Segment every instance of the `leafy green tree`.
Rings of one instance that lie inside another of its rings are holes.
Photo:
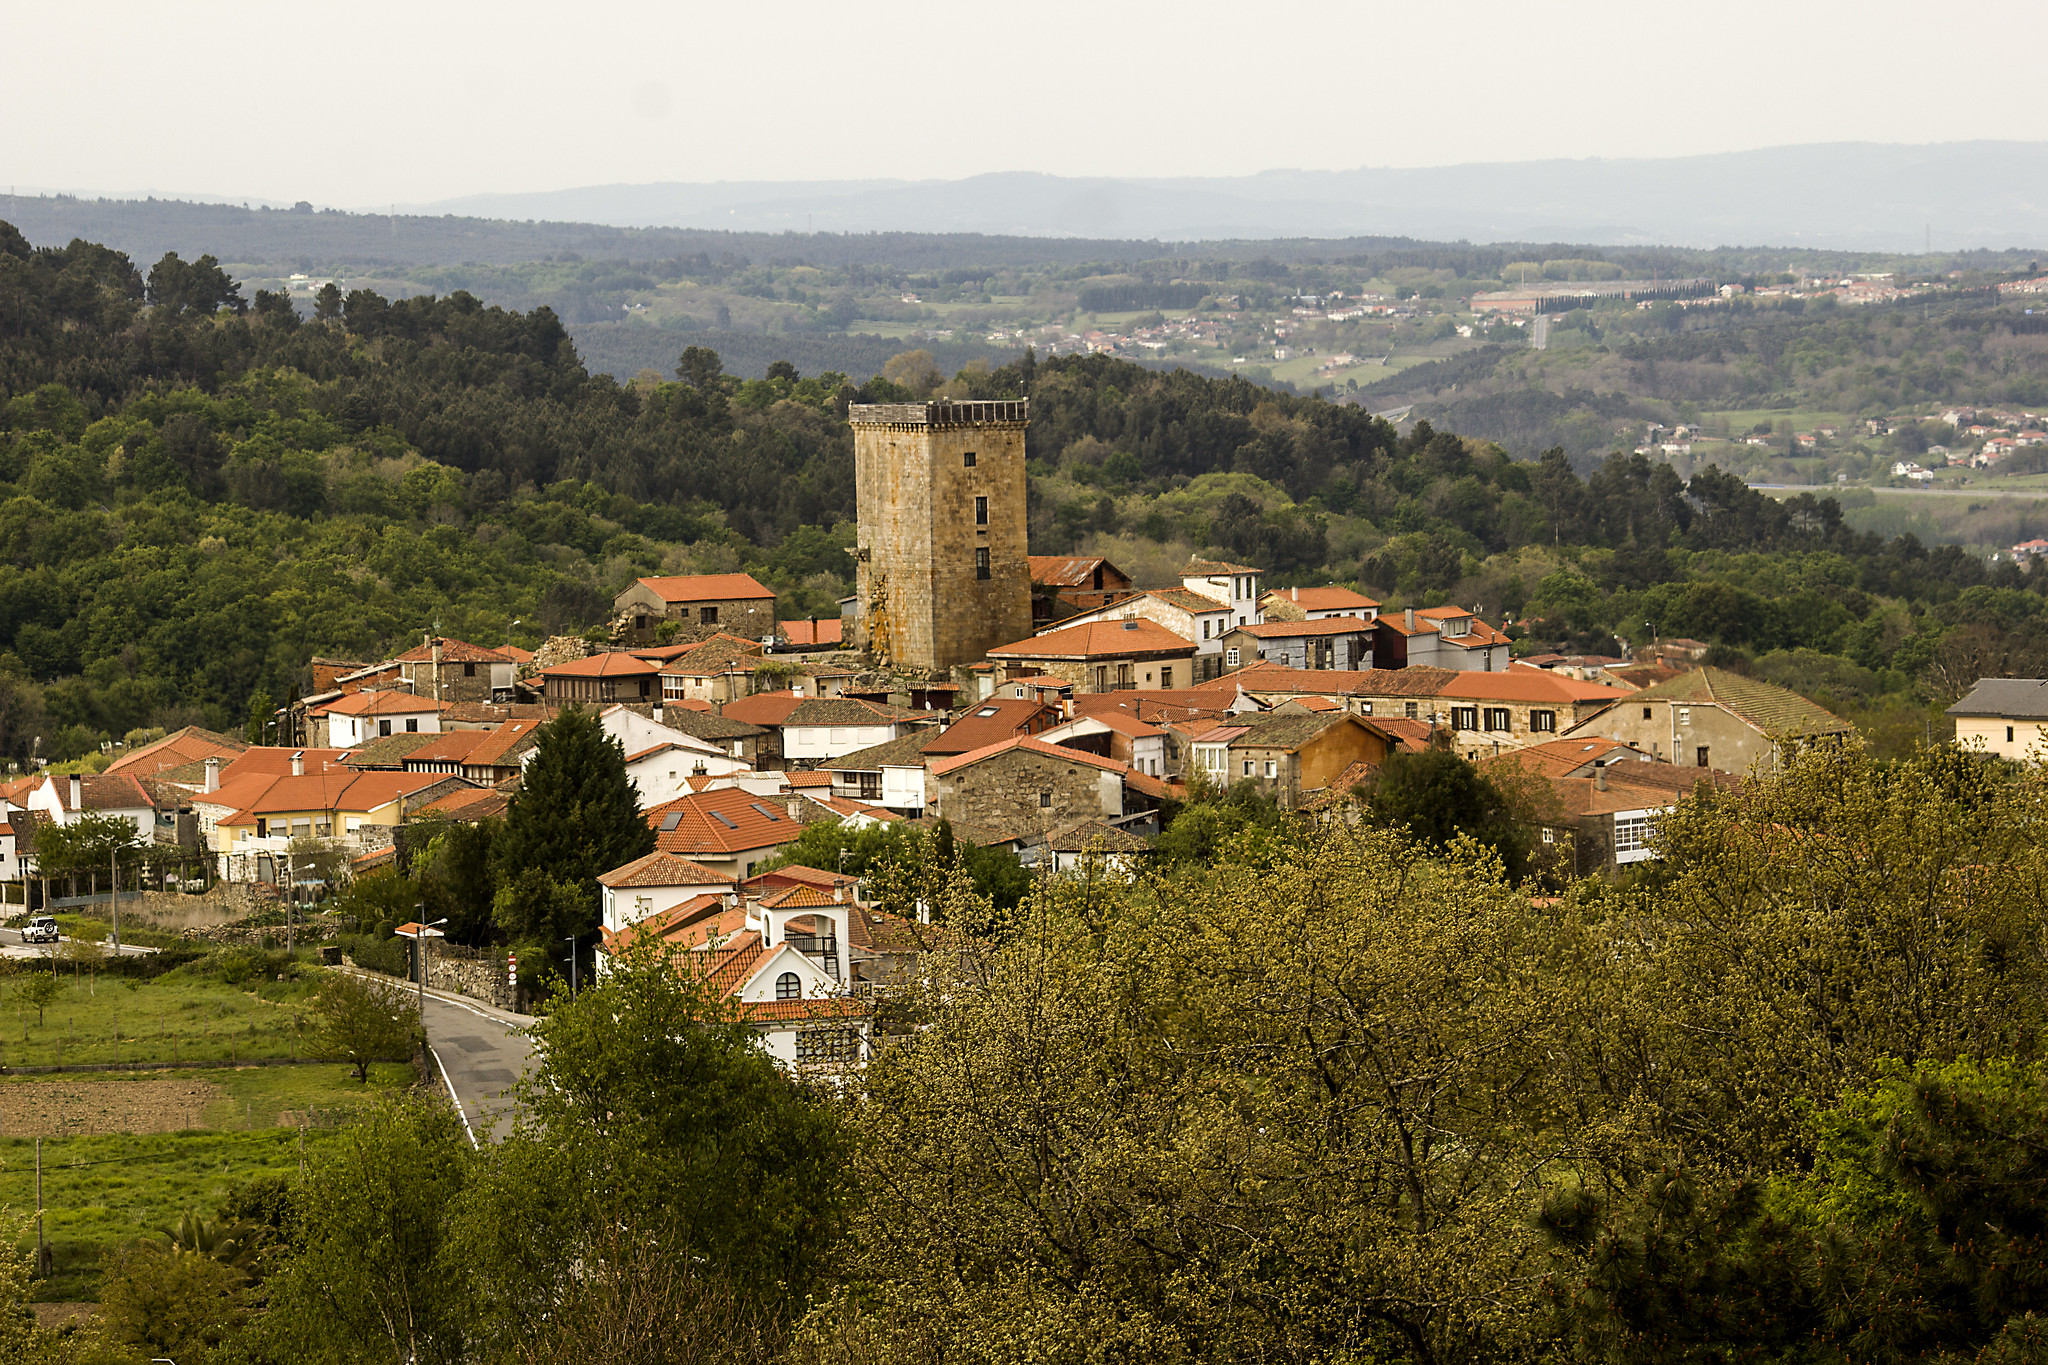
[[[700,392],[709,392],[722,373],[722,361],[717,351],[707,347],[689,346],[682,353],[676,369],[677,378]]]
[[[84,811],[66,823],[42,822],[37,828],[36,851],[39,870],[46,875],[72,875],[105,871],[114,862],[139,847],[137,827],[132,819],[96,811]]]
[[[623,750],[618,741],[606,735],[595,712],[571,706],[537,732],[535,756],[528,763],[494,846],[501,887],[520,887],[525,904],[541,903],[537,873],[575,893],[583,907],[568,918],[583,933],[593,933],[597,922],[596,877],[653,851],[656,837],[639,809],[636,791],[626,773]]]
[[[208,1252],[146,1240],[103,1253],[99,1286],[101,1319],[109,1336],[117,1343],[135,1348],[145,1356],[180,1360],[202,1358],[237,1335],[249,1319],[248,1276],[232,1263]]]
[[[534,1025],[537,1066],[521,1087],[522,1119],[486,1175],[463,1199],[460,1239],[479,1291],[478,1330],[489,1335],[485,1351],[539,1359],[534,1343],[556,1335],[555,1318],[593,1282],[623,1275],[647,1246],[772,1317],[788,1314],[829,1263],[848,1205],[847,1153],[832,1106],[782,1072],[761,1048],[752,1027],[688,965],[648,945],[615,961],[600,983]]]
[[[513,944],[538,945],[543,949],[542,960],[551,960],[565,938],[594,935],[599,918],[599,903],[589,885],[558,880],[541,867],[528,867],[498,884],[492,906],[493,923]]]
[[[404,1060],[424,1036],[415,995],[395,985],[372,981],[352,974],[331,971],[323,978],[312,1007],[320,1027],[320,1045],[324,1053],[353,1065],[355,1079],[366,1083],[368,1065],[375,1060]]]
[[[315,319],[322,322],[332,322],[340,319],[343,311],[343,297],[339,287],[330,281],[322,286],[315,296]]]
[[[467,1344],[476,1313],[463,1261],[451,1251],[449,1210],[476,1172],[477,1158],[453,1107],[421,1098],[374,1107],[330,1141],[295,1200],[297,1224],[293,1253],[269,1281],[268,1309],[261,1320],[258,1346],[273,1358],[339,1362],[372,1359],[447,1363],[473,1359]]]
[[[915,874],[930,868],[941,873],[957,865],[965,872],[976,895],[988,901],[997,912],[1007,913],[1029,891],[1030,873],[1015,856],[1002,849],[984,848],[955,836],[949,821],[940,820],[929,830],[904,821],[851,830],[830,822],[807,826],[801,836],[759,869],[798,865],[867,878],[886,864],[896,864]]]
[[[1243,780],[1224,790],[1203,779],[1192,786],[1189,800],[1172,812],[1154,847],[1164,862],[1183,864],[1208,864],[1218,859],[1229,845],[1247,830],[1283,838],[1291,826],[1290,818],[1272,797],[1262,794],[1255,781]]]
[[[61,983],[54,969],[47,971],[28,971],[20,977],[14,989],[15,996],[25,1006],[35,1008],[38,1015],[37,1023],[40,1028],[44,1022],[44,1014],[48,1006],[54,1002],[62,990]]]
[[[1433,848],[1447,848],[1455,839],[1466,835],[1498,851],[1512,876],[1518,879],[1527,871],[1535,831],[1518,814],[1500,788],[1471,763],[1447,749],[1432,748],[1422,753],[1391,752],[1370,787],[1367,810],[1374,823],[1404,830]]]

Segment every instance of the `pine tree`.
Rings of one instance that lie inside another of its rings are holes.
[[[590,904],[596,904],[595,879],[603,873],[654,851],[655,837],[639,808],[636,792],[626,772],[623,746],[605,733],[595,713],[572,706],[537,732],[537,747],[511,803],[496,850],[500,884],[510,883],[532,868],[542,871],[556,882],[585,888]]]

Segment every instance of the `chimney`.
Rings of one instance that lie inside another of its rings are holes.
[[[207,793],[215,792],[219,789],[220,771],[220,761],[218,757],[210,757],[204,761],[204,778],[203,791]]]
[[[304,751],[297,751],[291,755],[291,775],[295,777],[304,777]]]
[[[1416,617],[1415,610],[1412,606],[1406,609],[1405,620],[1406,628],[1411,632],[1415,629]]]
[[[1596,766],[1595,785],[1597,790],[1605,791],[1607,788],[1607,781],[1605,775],[1604,766]]]
[[[1072,698],[1061,698],[1060,703],[1060,711],[1063,719],[1071,720],[1074,714]]]
[[[803,797],[793,794],[787,799],[786,806],[788,818],[801,824],[802,818]]]
[[[69,777],[69,805],[71,810],[76,811],[82,809],[82,787],[80,775],[74,774]]]
[[[1297,603],[1299,600],[1299,589],[1298,586],[1290,589],[1291,599]]]

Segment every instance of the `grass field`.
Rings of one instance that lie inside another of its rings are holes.
[[[106,1245],[157,1233],[189,1208],[210,1219],[230,1190],[253,1179],[298,1171],[302,1139],[307,1160],[315,1160],[348,1112],[412,1085],[415,1076],[409,1064],[376,1064],[368,1086],[349,1080],[345,1064],[312,1066],[103,1076],[0,1079],[0,1119],[38,1107],[45,1111],[66,1103],[52,1092],[64,1091],[76,1108],[78,1092],[106,1091],[105,1097],[85,1100],[103,1111],[150,1106],[149,1098],[122,1093],[170,1084],[197,1089],[209,1097],[199,1107],[199,1127],[156,1133],[44,1137],[42,1147],[45,1230],[54,1251],[55,1275],[37,1284],[36,1297],[47,1302],[94,1298],[99,1250]],[[0,1137],[0,1205],[18,1213],[35,1209],[35,1138],[27,1136]],[[280,1120],[311,1119],[304,1129]]]
[[[254,1058],[302,1057],[312,1027],[307,1011],[315,980],[298,965],[277,982],[274,970],[233,982],[203,973],[195,964],[150,980],[80,971],[68,963],[59,966],[60,994],[40,1015],[21,998],[28,973],[17,972],[0,987],[0,1065],[15,1067],[123,1061],[231,1061]]]

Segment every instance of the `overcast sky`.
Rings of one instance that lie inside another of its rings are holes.
[[[2048,106],[2023,71],[2048,26],[2039,0],[1952,0],[1948,4],[1767,0],[1679,5],[1593,0],[1384,3],[1050,0],[1033,3],[725,3],[442,4],[431,0],[50,4],[3,0],[10,59],[0,89],[0,182],[25,188],[252,196],[354,207],[623,182],[957,177],[1006,169],[1077,175],[1223,175],[1283,167],[1332,169],[1567,157],[1683,155],[1806,142],[2048,138]]]

